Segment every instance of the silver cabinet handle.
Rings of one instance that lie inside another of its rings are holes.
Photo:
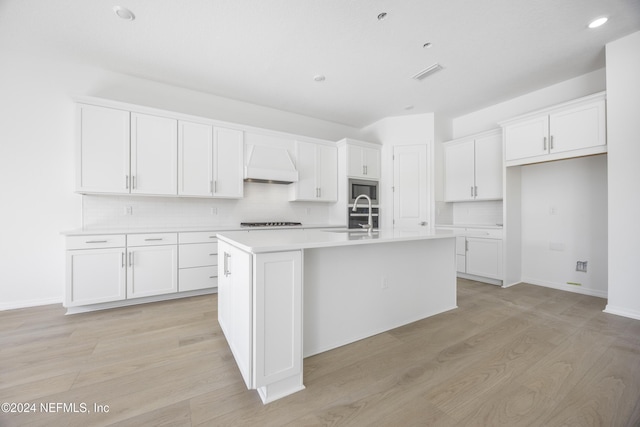
[[[125,252],[122,252],[121,255],[121,265],[123,269],[125,266]]]
[[[544,137],[543,140],[543,148],[546,152],[547,148],[547,137]]]
[[[209,276],[210,279],[212,279],[216,278],[216,276]]]
[[[132,181],[131,189],[132,187],[132,189],[136,189],[136,177],[132,175],[131,179]]]
[[[474,186],[474,197],[477,197],[478,196],[477,187],[478,186]]]
[[[210,239],[212,239],[216,238],[216,235],[212,235],[214,236],[209,236]]]
[[[554,150],[554,138],[552,134],[550,137],[550,149]]]
[[[129,175],[125,175],[125,186],[128,191],[129,188]]]
[[[468,240],[465,240],[465,252],[469,251],[468,250]]]
[[[231,256],[229,253],[225,252],[224,253],[224,269],[223,267],[225,277],[229,276],[231,273],[229,269],[229,265],[228,260]]]
[[[213,192],[216,193],[217,193],[217,180],[214,180],[213,183]]]
[[[426,226],[427,224],[427,222],[425,221],[423,221],[418,224],[421,226]]]
[[[209,192],[212,193],[213,193],[213,182],[214,181],[210,180]]]
[[[133,252],[129,252],[129,267],[132,267],[133,265]]]
[[[143,240],[147,241],[161,241],[164,239],[162,238],[147,238]]]
[[[209,256],[215,256],[218,254],[216,253],[210,253]]]
[[[93,240],[89,241],[87,241],[84,243],[90,244],[107,243],[107,240]]]
[[[474,195],[474,188],[472,185],[470,188],[470,196],[473,197]]]

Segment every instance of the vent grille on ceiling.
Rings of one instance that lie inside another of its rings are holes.
[[[440,64],[436,63],[434,63],[434,64],[422,70],[413,76],[412,75],[412,79],[418,80],[422,80],[427,77],[443,68]]]

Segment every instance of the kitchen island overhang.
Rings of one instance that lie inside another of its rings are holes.
[[[233,232],[219,234],[219,282],[218,286],[219,322],[248,388],[257,389],[264,404],[303,389],[303,358],[456,308],[455,236],[451,233],[424,229],[416,230],[383,229],[371,234],[364,232],[305,230]]]

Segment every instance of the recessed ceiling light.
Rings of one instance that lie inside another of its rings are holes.
[[[423,48],[430,48],[432,47],[432,43],[431,42],[427,42],[423,44]]]
[[[591,28],[591,29],[600,27],[608,21],[608,17],[598,17],[600,18],[595,19],[588,24],[588,27]]]
[[[408,111],[413,109],[415,107],[412,105],[408,105],[404,107],[405,108],[403,109]]]
[[[420,71],[413,76],[412,75],[412,79],[418,80],[422,80],[432,74],[444,68],[439,63],[435,63],[430,66]]]
[[[325,76],[323,75],[317,75],[313,77],[314,81],[319,82],[325,81]]]
[[[385,12],[383,12],[377,15],[377,19],[380,21],[385,19],[387,15],[387,13]]]
[[[113,9],[114,13],[120,18],[125,20],[132,21],[135,19],[135,14],[134,16],[133,12],[126,8],[119,6],[114,6]]]

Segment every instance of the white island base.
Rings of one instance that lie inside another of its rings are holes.
[[[303,358],[328,350],[446,311],[456,308],[455,239],[452,234],[423,231],[383,231],[373,235],[298,230],[282,232],[261,231],[224,233],[219,235],[219,321],[247,386],[258,391],[265,404],[303,389]]]

